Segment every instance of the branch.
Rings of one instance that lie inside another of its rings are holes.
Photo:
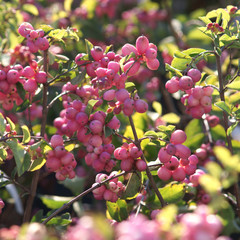
[[[151,184],[158,198],[161,203],[161,204],[163,208],[166,204],[161,194],[158,189],[151,173],[148,166],[147,165],[146,172],[146,173]],[[135,141],[135,145],[137,146],[139,150],[142,150],[141,147],[140,141],[139,141],[135,127],[135,125],[134,124],[131,116],[129,116],[129,120],[133,133]],[[143,154],[142,153],[141,159],[147,163],[145,158]]]
[[[98,183],[95,186],[88,189],[83,192],[77,196],[75,197],[67,203],[62,206],[62,207],[58,209],[54,212],[41,223],[44,224],[45,224],[58,214],[69,207],[75,202],[79,200],[81,198],[94,190],[98,188],[105,183],[111,180],[126,174],[130,172],[127,172],[123,171],[123,172],[103,181],[104,182]]]
[[[220,97],[221,101],[225,102],[224,89],[224,87],[222,73],[220,60],[220,56],[216,53],[215,54],[217,67],[219,83]],[[231,138],[227,133],[228,125],[228,117],[226,112],[224,110],[223,113],[224,127],[228,144],[228,148],[230,151],[232,155],[233,153]],[[238,217],[240,218],[240,193],[238,185],[238,178],[237,181],[234,185],[234,194],[236,198],[237,206],[236,210],[237,212]]]

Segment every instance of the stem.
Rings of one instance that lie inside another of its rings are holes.
[[[124,171],[123,172],[103,181],[100,183],[98,183],[94,186],[86,190],[77,196],[75,197],[67,203],[62,206],[62,207],[58,209],[54,212],[41,223],[44,224],[45,224],[58,214],[69,207],[75,202],[77,201],[82,197],[86,195],[94,190],[98,188],[105,183],[111,180],[126,174],[129,173]]]
[[[222,73],[221,69],[220,56],[216,53],[215,52],[216,60],[218,75],[219,83],[220,97],[221,101],[224,101],[225,103],[224,88]],[[224,127],[228,144],[228,148],[230,151],[232,155],[233,153],[231,138],[227,133],[228,125],[228,118],[227,113],[223,111],[223,113]],[[237,177],[237,181],[234,185],[234,194],[236,198],[237,205],[236,209],[238,217],[240,218],[240,193],[238,185],[238,179]]]
[[[55,102],[56,101],[61,97],[70,93],[72,92],[68,91],[65,91],[67,92],[63,92],[55,97],[48,105],[47,107],[49,110],[50,106],[51,108],[52,106]]]
[[[149,171],[149,167],[147,165],[146,172],[146,173],[151,184],[160,202],[163,208],[166,204],[162,196],[157,187],[150,170]],[[135,141],[135,145],[137,146],[139,150],[142,150],[141,147],[140,141],[139,141],[133,120],[131,116],[129,116],[129,120],[133,133]],[[141,159],[147,163],[145,158],[143,154],[142,153]]]
[[[40,173],[40,169],[36,171],[35,171],[33,176],[32,183],[30,191],[30,195],[27,200],[26,208],[23,219],[23,222],[29,222],[31,217],[31,213],[33,204],[36,194],[37,186],[39,178]],[[41,137],[44,137],[45,133],[45,129],[47,120],[47,114],[48,110],[47,107],[47,103],[48,83],[44,83],[43,86],[43,100],[42,107],[43,105],[42,116],[41,133]],[[48,52],[47,50],[43,52],[44,56],[44,70],[47,74],[48,70]]]

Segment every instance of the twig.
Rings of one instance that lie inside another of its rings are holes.
[[[77,201],[84,196],[93,191],[93,190],[98,188],[105,183],[111,180],[126,174],[130,172],[127,172],[123,171],[123,172],[103,181],[104,182],[98,183],[95,186],[88,189],[83,192],[77,196],[75,197],[67,203],[62,206],[62,207],[58,209],[54,212],[41,223],[44,224],[45,224],[58,214],[69,207],[75,202]]]
[[[161,194],[158,189],[151,173],[148,166],[147,165],[146,172],[146,173],[151,184],[158,198],[161,203],[161,204],[163,208],[166,204]],[[135,145],[137,146],[139,150],[142,150],[141,147],[140,141],[139,141],[133,120],[131,116],[129,116],[129,120],[133,133],[135,141]],[[146,162],[146,160],[143,154],[142,153],[141,159]]]
[[[216,52],[215,54],[217,67],[219,83],[220,97],[221,101],[225,102],[224,89],[222,73],[221,68],[220,57]],[[231,138],[232,137],[227,134],[228,124],[228,118],[227,113],[223,111],[224,127],[228,144],[228,148],[230,151],[232,155],[233,153]],[[240,193],[238,185],[238,182],[239,178],[237,178],[237,182],[234,185],[234,194],[236,198],[237,205],[236,210],[238,216],[240,219]]]
[[[47,107],[48,109],[51,108],[51,107],[54,103],[56,101],[61,97],[70,93],[72,92],[69,91],[65,91],[67,92],[63,92],[55,97],[48,105]]]
[[[23,222],[29,222],[31,217],[31,213],[34,199],[36,195],[37,186],[39,178],[40,172],[40,170],[36,170],[38,171],[35,171],[33,176],[31,188],[30,195],[28,198],[24,215],[23,220]],[[43,86],[43,102],[42,107],[43,105],[42,114],[41,134],[41,137],[44,137],[45,133],[46,124],[47,120],[47,114],[48,110],[47,108],[47,104],[48,96],[47,98],[48,88],[48,83],[44,83]],[[46,50],[43,52],[44,56],[44,70],[47,74],[48,70],[48,50]]]

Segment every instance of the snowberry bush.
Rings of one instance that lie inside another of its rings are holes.
[[[4,20],[0,28],[5,34],[0,40],[2,53],[0,57],[0,161],[1,165],[0,192],[0,239],[116,239],[120,240],[171,239],[191,240],[196,239],[237,239],[240,231],[240,198],[239,183],[240,161],[239,123],[240,119],[239,38],[239,20],[240,12],[236,6],[231,5],[202,14],[196,22],[200,25],[182,24],[183,32],[173,19],[171,7],[167,1],[161,4],[150,2],[108,0],[82,1],[77,8],[74,1],[66,0],[62,2],[45,3],[45,8],[39,3],[23,0],[20,4],[7,2],[0,6],[0,11],[4,13],[8,23]]]

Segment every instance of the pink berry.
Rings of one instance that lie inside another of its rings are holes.
[[[159,59],[147,59],[146,63],[148,68],[151,70],[157,70],[158,69],[160,64],[158,60]]]
[[[146,51],[145,55],[147,59],[155,59],[157,56],[157,51],[156,50],[152,48],[148,48]]]
[[[19,26],[18,30],[19,34],[23,36],[24,37],[28,36],[26,35],[28,34],[32,31],[30,30],[34,30],[33,26],[29,23],[28,22],[24,22]]]
[[[195,83],[199,81],[200,81],[201,77],[201,72],[197,69],[190,69],[187,73],[188,76],[192,78],[193,82]]]
[[[119,119],[115,116],[108,122],[107,126],[112,129],[116,130],[120,128],[120,123]]]
[[[76,116],[76,119],[75,120],[81,125],[79,126],[83,126],[87,124],[88,120],[88,115],[87,114],[83,112],[79,112]]]
[[[172,178],[176,181],[183,181],[185,179],[186,175],[185,171],[184,171],[183,167],[178,167],[177,169],[172,172]]]
[[[181,130],[175,130],[171,135],[170,142],[173,144],[181,144],[186,141],[187,137],[185,132]]]
[[[23,86],[26,91],[32,93],[36,91],[38,87],[37,83],[36,82],[34,79],[30,79],[26,81]]]
[[[4,81],[5,80],[7,75],[5,71],[1,70],[0,71],[0,81]]]
[[[131,76],[135,75],[138,71],[140,67],[140,63],[139,62],[135,62],[134,60],[127,62],[124,66],[123,68],[125,73],[129,76]]]
[[[136,48],[131,44],[127,44],[129,43],[125,44],[122,48],[122,52],[123,56],[126,56],[131,54],[132,52],[136,55],[137,55],[137,51],[138,52]]]
[[[194,83],[193,82],[192,78],[188,76],[184,76],[180,78],[179,81],[179,88],[184,91],[188,90],[192,88]]]
[[[149,47],[149,39],[148,41],[147,37],[143,36],[141,36],[137,38],[136,43],[136,47],[139,54],[144,54]]]
[[[46,72],[42,71],[38,71],[40,72],[36,73],[35,78],[36,82],[41,83],[46,83],[47,81],[47,76]]]
[[[171,155],[167,153],[167,149],[165,148],[161,148],[158,154],[158,156],[159,160],[163,163],[166,163],[170,161],[171,157]]]
[[[175,145],[176,149],[176,154],[174,154],[180,158],[188,159],[189,158],[191,154],[191,150],[186,146],[181,144],[177,144]]]
[[[98,134],[102,132],[103,130],[103,126],[102,122],[101,122],[98,120],[92,120],[89,125],[89,127],[92,133],[94,134]]]
[[[9,84],[14,84],[18,82],[19,80],[20,75],[19,74],[17,70],[12,69],[8,71],[7,76],[7,80]]]
[[[46,37],[41,38],[40,36],[36,41],[35,44],[40,50],[44,51],[48,49],[49,47],[49,43]]]
[[[179,91],[179,81],[180,80],[176,79],[176,77],[173,77],[173,78],[167,81],[165,85],[166,88],[169,93],[174,93],[178,91]]]
[[[112,101],[115,97],[115,91],[116,90],[112,89],[107,91],[103,94],[103,99],[107,101]]]
[[[159,178],[164,181],[166,181],[170,179],[172,175],[171,171],[169,170],[164,166],[163,166],[159,168],[157,173]]]
[[[129,92],[125,89],[121,89],[115,92],[117,93],[115,94],[117,101],[121,102],[122,103],[127,99],[129,98]]]
[[[50,140],[50,143],[53,148],[57,147],[58,146],[63,146],[64,145],[62,136],[58,135],[53,135]]]
[[[147,165],[145,161],[141,160],[137,160],[136,165],[137,170],[140,171],[145,171],[147,167]]]
[[[141,113],[145,113],[148,109],[148,105],[144,100],[140,99],[139,99],[135,101],[134,100],[134,105],[136,112]]]
[[[103,57],[103,53],[104,55],[103,49],[99,46],[94,46],[91,50],[91,54],[94,60],[97,61],[101,60]]]
[[[176,146],[175,148],[174,144],[170,144],[172,143],[166,145],[166,152],[170,155],[174,155],[176,152]]]

